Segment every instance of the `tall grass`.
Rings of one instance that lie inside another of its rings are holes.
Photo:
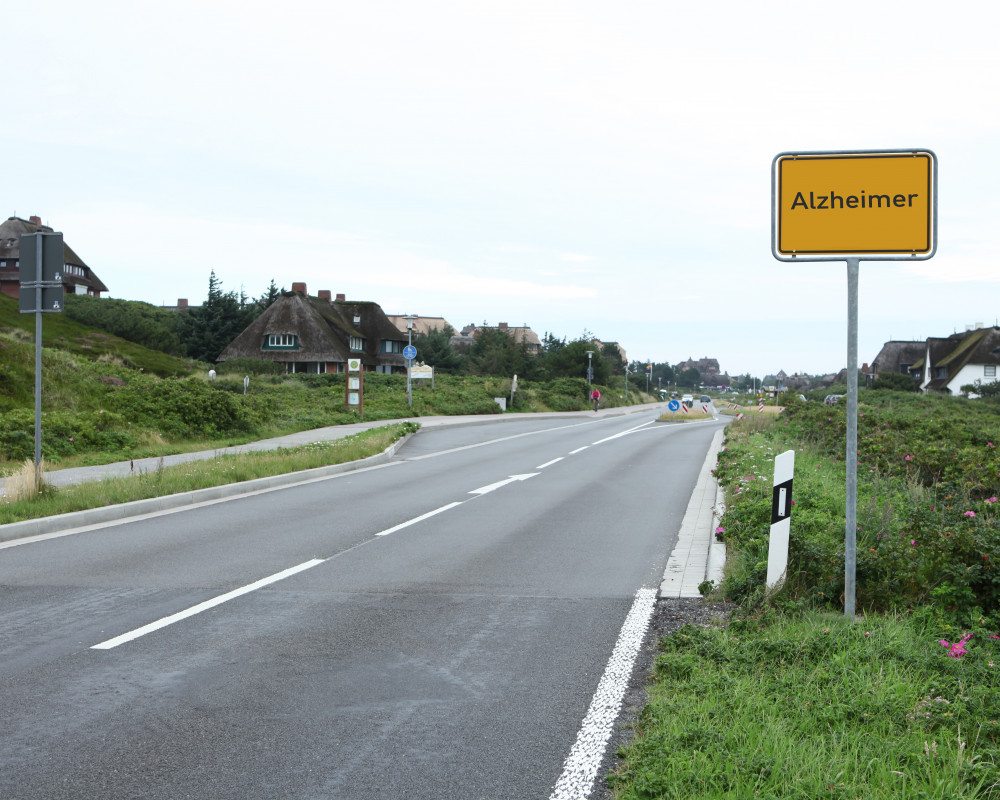
[[[621,767],[608,779],[619,800],[646,798],[767,798],[851,800],[994,798],[1000,796],[1000,671],[1000,643],[981,630],[972,640],[965,657],[953,659],[920,617],[881,617],[852,624],[839,615],[810,613],[785,617],[779,615],[745,616],[723,629],[686,628],[663,641],[639,737],[621,752]]]
[[[420,427],[412,423],[399,423],[365,431],[334,441],[316,443],[296,448],[232,455],[219,455],[212,459],[157,469],[127,477],[50,490],[31,499],[4,498],[0,505],[0,524],[84,510],[217,486],[359,460],[383,451],[401,437]]]

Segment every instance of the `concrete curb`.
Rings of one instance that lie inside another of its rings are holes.
[[[677,543],[668,561],[659,590],[659,598],[696,598],[701,597],[698,587],[704,580],[714,580],[719,583],[725,560],[725,544],[716,540],[714,532],[722,512],[720,504],[721,492],[712,472],[715,467],[726,429],[721,427],[713,438],[681,524]]]

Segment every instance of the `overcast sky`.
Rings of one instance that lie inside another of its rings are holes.
[[[225,289],[261,296],[272,280],[287,289],[293,281],[381,304],[385,312],[443,316],[454,325],[506,322],[572,339],[585,332],[624,345],[631,359],[671,362],[714,356],[729,373],[833,372],[846,365],[846,268],[843,262],[788,264],[773,259],[770,248],[771,159],[781,151],[927,148],[939,162],[939,248],[933,260],[861,263],[859,361],[871,361],[885,340],[939,337],[1000,316],[997,234],[1000,211],[1000,57],[991,4],[923,2],[614,2],[515,0],[148,2],[52,0],[5,16],[4,198],[8,217],[37,215],[58,231],[117,297],[167,305],[204,301],[212,268]]]

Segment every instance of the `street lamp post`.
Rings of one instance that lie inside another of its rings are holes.
[[[408,405],[412,410],[411,366],[412,364],[412,358],[406,358],[407,376],[407,393]],[[412,347],[412,332],[414,320],[418,318],[416,315],[407,315],[403,317],[407,321],[408,347]]]
[[[587,380],[588,378],[588,399],[591,392],[591,385],[593,376],[592,363],[592,356],[594,351],[587,350],[586,353],[588,357]]]

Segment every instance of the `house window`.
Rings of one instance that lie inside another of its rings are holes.
[[[934,371],[935,378],[940,379],[948,377],[947,367],[936,367]]]
[[[381,352],[384,354],[402,354],[403,350],[406,346],[406,342],[395,340],[382,340]]]
[[[350,336],[350,347],[351,351],[364,351],[364,340],[362,337]]]
[[[267,334],[264,342],[263,349],[298,349],[297,336],[293,334]]]
[[[908,363],[900,365],[900,374],[909,374],[910,369],[912,365]]]
[[[984,365],[984,377],[996,377],[996,365]]]

